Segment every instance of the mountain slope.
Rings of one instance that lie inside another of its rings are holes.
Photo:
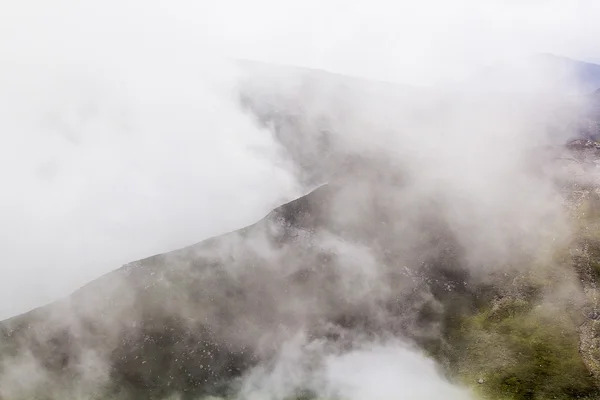
[[[400,341],[429,355],[443,368],[450,382],[474,388],[480,397],[501,400],[597,398],[600,373],[597,345],[599,225],[596,163],[600,158],[597,143],[584,141],[543,149],[511,145],[520,137],[521,123],[501,125],[523,107],[506,99],[460,99],[457,105],[447,93],[439,97],[422,90],[407,91],[316,73],[289,86],[289,77],[273,82],[269,71],[264,81],[250,80],[241,90],[241,102],[283,144],[307,187],[322,185],[307,195],[278,208],[252,226],[175,251],[133,262],[89,284],[65,299],[0,323],[0,399],[161,398],[176,395],[187,400],[207,395],[236,396],[254,371],[272,371],[287,349],[300,339],[299,359],[291,373],[302,378],[288,386],[281,398],[315,392],[311,374],[321,369],[324,355],[341,354],[386,340]],[[461,133],[472,125],[491,135],[494,140]],[[393,147],[401,133],[405,147]]]
[[[600,65],[551,54],[543,54],[538,57],[544,62],[550,65],[554,65],[564,70],[572,72],[577,82],[588,92],[592,92],[600,88]]]
[[[408,137],[405,143],[393,143],[398,147],[406,147],[408,152],[422,139],[409,137],[420,133],[430,138],[432,143],[443,143],[446,147],[458,142],[453,136],[464,120],[475,119],[478,125],[486,122],[476,120],[478,115],[487,116],[489,124],[502,124],[501,118],[510,118],[519,113],[530,119],[539,114],[543,121],[531,137],[531,146],[549,144],[558,145],[573,139],[600,137],[600,112],[594,95],[587,93],[567,96],[563,93],[547,94],[529,94],[520,92],[520,78],[510,82],[500,81],[503,91],[498,92],[484,84],[477,84],[473,94],[473,83],[451,88],[420,87],[372,81],[315,70],[248,62],[241,63],[246,77],[240,85],[239,100],[242,107],[263,127],[271,131],[274,137],[281,145],[286,157],[294,166],[299,180],[309,188],[328,181],[341,174],[358,159],[389,157],[385,143],[389,145],[397,137]],[[511,131],[501,133],[504,138],[512,137]],[[508,110],[510,103],[519,111]]]
[[[554,254],[552,264],[524,264],[517,270],[506,269],[493,284],[473,274],[454,233],[439,215],[425,210],[409,218],[420,234],[408,247],[396,241],[393,224],[385,224],[395,205],[385,202],[390,187],[373,179],[354,176],[347,181],[327,185],[270,213],[266,218],[249,227],[183,249],[134,262],[87,285],[64,300],[2,322],[0,389],[1,398],[70,398],[76,394],[131,397],[162,398],[177,393],[188,399],[205,394],[227,395],[236,390],[236,380],[255,365],[271,361],[296,332],[305,332],[311,342],[328,342],[337,352],[388,334],[417,344],[448,368],[451,376],[470,385],[480,380],[482,393],[493,398],[579,398],[598,395],[595,379],[585,370],[596,356],[577,353],[579,338],[577,320],[586,321],[577,310],[589,303],[583,294],[564,303],[558,297],[553,304],[545,301],[543,295],[561,289],[566,282],[596,282],[596,275],[586,277],[585,260],[598,261],[590,246],[600,244],[600,236],[587,236],[586,254]],[[339,219],[340,209],[362,209],[359,220]],[[348,196],[364,184],[368,198]],[[597,225],[595,214],[582,213]],[[582,341],[582,350],[591,345]]]

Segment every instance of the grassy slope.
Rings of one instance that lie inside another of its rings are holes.
[[[599,354],[590,353],[589,348],[583,349],[582,341],[587,335],[591,341],[600,333],[599,323],[589,318],[589,310],[597,309],[595,286],[600,277],[600,200],[596,197],[591,197],[574,212],[575,235],[569,248],[553,257],[551,267],[542,264],[533,266],[515,280],[517,288],[509,295],[483,303],[472,312],[447,316],[445,347],[439,347],[430,352],[434,358],[446,362],[450,375],[470,386],[484,399],[502,400],[589,399],[599,399],[598,374],[594,365],[600,359]],[[574,271],[581,281],[587,298],[583,309],[562,301],[550,305],[543,293],[550,292],[561,283],[560,274]],[[586,326],[590,327],[587,333],[583,331]]]

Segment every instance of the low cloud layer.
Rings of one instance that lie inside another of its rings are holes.
[[[361,247],[328,232],[316,234],[329,251],[347,259],[340,297],[350,303],[370,299],[363,277],[376,289],[389,288],[380,276],[379,249],[392,249],[410,261],[419,259],[422,227],[442,219],[464,250],[466,266],[483,279],[544,250],[547,243],[562,242],[569,235],[562,200],[553,180],[558,170],[539,168],[531,155],[537,147],[568,139],[586,105],[568,74],[559,76],[530,60],[525,74],[494,76],[493,86],[471,79],[482,66],[548,51],[598,62],[594,41],[600,9],[594,1],[559,2],[429,1],[414,4],[379,1],[354,3],[308,1],[296,4],[275,1],[202,3],[182,0],[170,2],[106,1],[93,6],[66,0],[51,4],[30,0],[0,7],[0,180],[5,184],[0,205],[0,236],[4,257],[0,272],[0,317],[7,317],[64,296],[82,284],[135,259],[176,248],[253,223],[277,205],[329,180],[351,181],[329,210],[329,218],[348,232],[373,229],[373,241]],[[296,368],[312,350],[282,347],[281,365],[251,371],[241,396],[269,394],[280,399],[299,382],[325,395],[361,400],[367,397],[429,399],[455,392],[458,400],[469,396],[440,377],[427,357],[402,345],[358,341],[352,351],[327,353],[320,360],[319,379]],[[335,78],[302,78],[269,70],[256,76],[230,60],[244,58],[307,66],[405,84],[390,92],[381,86],[349,86]],[[3,376],[5,389],[29,373],[16,367],[28,364],[27,357]]]

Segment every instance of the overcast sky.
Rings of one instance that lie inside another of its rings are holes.
[[[183,0],[108,0],[100,2],[22,0],[2,3],[1,23],[3,58],[12,59],[49,52],[54,57],[63,52],[70,58],[76,50],[79,56],[90,52],[115,57],[117,63],[124,54],[164,50],[218,54],[323,68],[341,72],[384,79],[429,79],[439,76],[453,76],[471,62],[489,63],[512,54],[550,52],[600,62],[597,43],[600,4],[593,0],[447,0],[394,1],[380,0],[357,0],[350,2],[338,0],[305,0],[301,1],[269,0],[242,1],[238,0],[203,1]]]
[[[233,74],[219,61],[221,57],[244,58],[313,67],[370,78],[425,84],[461,80],[478,67],[516,56],[546,51],[600,63],[600,3],[596,0],[421,0],[417,1],[265,0],[109,0],[90,2],[75,0],[1,0],[0,5],[0,175],[3,185],[0,206],[0,242],[3,258],[0,268],[0,318],[66,295],[85,282],[128,261],[185,245],[256,221],[275,204],[298,193],[291,176],[281,165],[275,144],[234,107],[231,95]]]

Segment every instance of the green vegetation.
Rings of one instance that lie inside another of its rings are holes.
[[[598,310],[596,285],[600,279],[600,196],[590,195],[574,212],[574,234],[570,243],[551,257],[518,270],[509,287],[499,289],[495,297],[470,310],[447,311],[443,344],[428,346],[429,353],[447,367],[449,375],[469,386],[484,400],[600,399],[598,375],[600,364],[600,331],[600,321],[592,320],[585,310]],[[558,300],[559,287],[569,278],[573,283],[572,299],[568,294]],[[593,344],[586,347],[585,341]]]
[[[468,272],[461,270],[460,259],[444,258],[434,273],[439,286],[436,291],[433,282],[429,288],[436,301],[436,308],[427,302],[421,309],[417,319],[427,328],[427,323],[433,321],[441,325],[442,335],[425,335],[418,344],[443,366],[450,377],[472,388],[481,400],[547,400],[600,399],[600,291],[597,287],[600,280],[600,196],[591,194],[573,210],[573,234],[570,240],[550,243],[541,256],[515,268],[507,268],[507,273],[492,283],[476,283],[469,280]],[[211,386],[211,390],[194,384],[189,391],[166,398],[170,400],[222,400],[235,398],[236,382],[229,376]],[[154,335],[163,326],[181,326],[181,322],[170,319],[156,319],[147,334],[140,354],[156,352],[161,348],[171,349],[178,333]],[[147,373],[152,380],[148,379],[157,390],[154,394],[147,387],[126,389],[119,381],[117,391],[106,398],[139,398],[162,399],[169,394],[165,387],[164,375],[157,378]],[[286,400],[311,400],[316,398],[312,392],[300,392]],[[147,377],[137,365],[128,365],[138,376]],[[0,342],[0,350],[7,353],[17,350],[4,344]],[[33,393],[23,398],[44,398],[44,393]],[[446,282],[457,283],[454,290],[446,290]]]
[[[545,400],[600,399],[600,388],[597,374],[593,371],[596,361],[600,372],[600,347],[583,354],[581,343],[585,335],[600,339],[600,321],[594,321],[585,316],[584,310],[595,306],[586,291],[589,286],[594,287],[600,279],[600,196],[589,196],[574,212],[574,235],[569,243],[551,244],[552,251],[537,260],[519,268],[503,282],[504,287],[480,288],[472,287],[462,293],[446,293],[439,299],[444,305],[442,337],[425,339],[419,343],[427,353],[445,366],[448,376],[472,388],[481,400]],[[436,318],[436,312],[425,305],[420,316],[426,320]],[[559,289],[570,282],[573,286],[573,300],[568,294],[558,295]],[[299,400],[310,400],[312,395],[299,396]],[[584,325],[588,326],[587,331],[581,330]]]
[[[587,370],[579,353],[579,336],[572,321],[558,310],[537,307],[531,308],[523,301],[514,301],[502,306],[501,310],[493,311],[489,309],[475,315],[464,318],[456,337],[461,355],[457,368],[460,376],[466,383],[480,382],[477,388],[484,398],[495,399],[527,400],[596,398],[600,395],[595,380]]]

